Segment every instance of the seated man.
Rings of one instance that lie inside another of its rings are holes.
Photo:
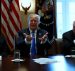
[[[73,30],[71,30],[63,34],[63,51],[61,52],[65,55],[68,55],[72,53],[72,51],[71,51],[75,46],[75,20],[73,23]]]
[[[18,32],[19,36],[19,38],[16,43],[17,43],[17,48],[19,48],[21,52],[21,55],[24,56],[28,56],[33,53],[30,53],[32,51],[32,47],[32,46],[35,46],[33,49],[36,49],[34,50],[33,51],[34,51],[33,54],[34,52],[38,55],[46,55],[47,53],[48,48],[50,48],[47,35],[48,33],[44,30],[40,29],[38,26],[40,22],[40,18],[39,15],[35,14],[30,14],[28,17],[28,28],[22,30]],[[33,40],[32,32],[34,32],[35,44],[33,45],[32,44],[32,38]]]

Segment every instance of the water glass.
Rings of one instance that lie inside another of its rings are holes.
[[[14,52],[14,58],[16,59],[20,59],[20,52],[21,51],[17,50],[15,51]]]

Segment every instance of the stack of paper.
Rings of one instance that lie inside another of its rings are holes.
[[[71,57],[75,58],[75,55],[67,55],[64,57]]]
[[[48,58],[36,58],[38,59],[33,59],[34,61],[35,62],[39,64],[47,64],[57,62],[56,60]]]

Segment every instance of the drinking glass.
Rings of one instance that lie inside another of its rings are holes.
[[[14,58],[16,59],[20,59],[20,51],[19,50],[15,50],[14,53]]]

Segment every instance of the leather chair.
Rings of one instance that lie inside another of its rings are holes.
[[[61,38],[57,38],[55,39],[56,43],[57,54],[62,54],[63,52],[62,53],[63,49],[63,39]],[[75,47],[72,47],[71,52],[72,55],[75,55]]]

